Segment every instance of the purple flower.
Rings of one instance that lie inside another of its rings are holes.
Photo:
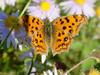
[[[15,30],[13,29],[11,33],[7,39],[6,43],[8,44],[6,44],[7,48],[9,48],[11,44],[12,44],[15,49],[17,49],[17,47],[20,47],[18,46],[20,42],[19,40],[19,37],[24,38],[25,38],[25,34],[26,36],[25,31],[21,30],[23,29]],[[0,12],[0,34],[1,38],[0,39],[2,43],[6,38],[8,34],[10,31],[10,29],[6,26],[5,22],[5,18],[6,19],[10,17],[5,13],[3,12]],[[18,12],[14,13],[13,12],[11,16],[15,16],[17,19],[18,15]],[[19,46],[21,47],[21,45]]]

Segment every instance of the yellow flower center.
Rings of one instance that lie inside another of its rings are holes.
[[[89,75],[100,75],[100,72],[98,70],[94,69],[92,70],[90,70]]]
[[[100,16],[100,7],[97,7],[96,10],[96,14],[99,18]]]
[[[77,4],[82,6],[83,5],[85,4],[86,0],[74,0]]]
[[[49,11],[50,10],[50,6],[51,6],[49,2],[44,1],[42,2],[41,2],[40,6],[43,11]]]

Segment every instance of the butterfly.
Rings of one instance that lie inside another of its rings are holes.
[[[25,28],[29,37],[31,37],[31,44],[34,49],[36,54],[48,54],[48,48],[51,48],[52,50],[53,55],[60,54],[63,52],[68,51],[69,47],[70,46],[72,42],[74,37],[78,34],[81,26],[81,24],[83,24],[87,21],[87,17],[86,16],[81,14],[82,15],[74,15],[66,17],[66,16],[56,18],[56,19],[52,21],[50,25],[47,25],[44,21],[37,17],[28,15],[22,17],[22,20]]]

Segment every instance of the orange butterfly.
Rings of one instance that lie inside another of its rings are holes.
[[[47,24],[43,24],[45,23],[40,19],[34,16],[25,16],[22,18],[23,20],[24,25],[28,35],[29,36],[32,38],[32,46],[37,54],[47,54],[48,52],[48,48],[49,46],[52,50],[53,55],[59,54],[63,52],[67,51],[73,39],[73,37],[75,37],[79,32],[79,31],[81,24],[85,23],[87,21],[87,17],[84,15],[72,15],[74,16],[65,17],[67,16],[61,17],[59,17],[52,22],[49,28],[49,32],[47,28],[48,26]],[[47,43],[49,42],[50,44]],[[49,35],[50,33],[50,37]]]

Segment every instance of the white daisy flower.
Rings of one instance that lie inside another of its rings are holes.
[[[16,0],[0,0],[0,7],[3,11],[5,9],[6,5],[14,6],[16,2]]]
[[[5,3],[8,5],[14,6],[16,2],[16,0],[5,0]]]
[[[60,3],[60,7],[61,5],[63,10],[64,8],[65,12],[69,12],[69,14],[72,14],[70,15],[75,14],[83,14],[87,16],[88,17],[93,17],[95,14],[94,8],[94,4],[96,0],[67,0],[69,1],[62,2]]]
[[[4,0],[0,0],[0,7],[3,11],[4,10],[6,5]]]
[[[60,13],[60,8],[59,10],[58,4],[57,6],[54,2],[54,0],[33,0],[34,3],[30,5],[28,9],[29,15],[36,16],[42,19],[44,19],[48,18],[50,22],[51,21],[55,19],[55,18],[59,17]]]

